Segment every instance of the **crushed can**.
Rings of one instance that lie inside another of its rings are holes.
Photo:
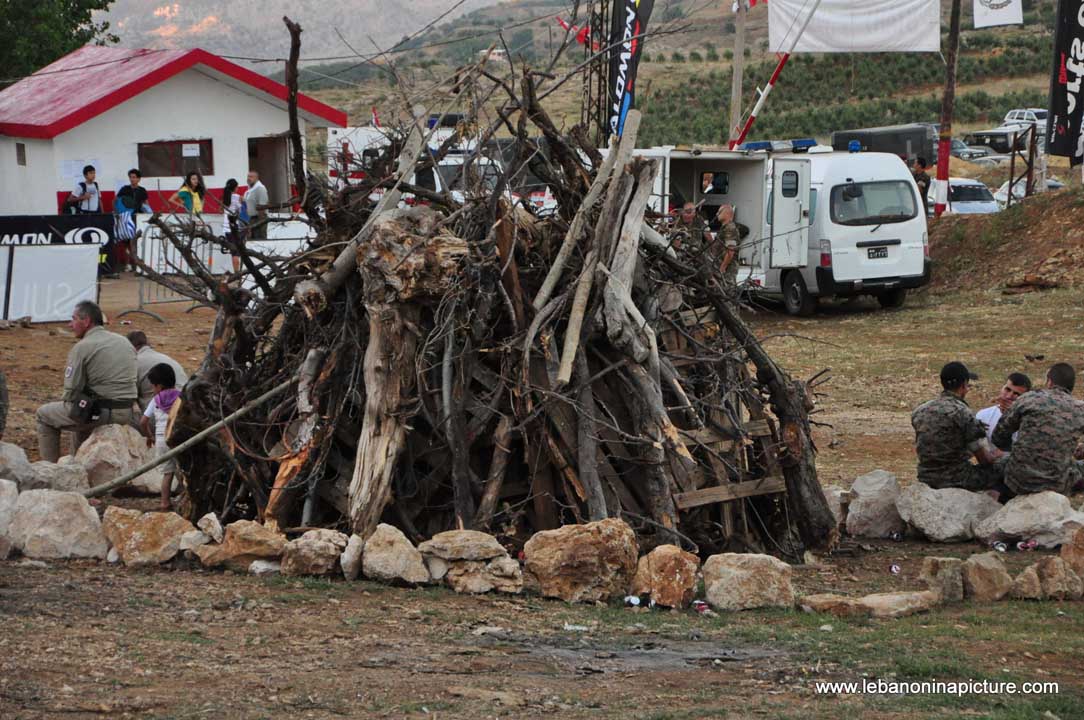
[[[709,605],[705,601],[699,600],[694,600],[691,604],[691,608],[695,611],[700,614],[706,613],[709,609]]]
[[[1021,541],[1016,544],[1017,551],[1030,551],[1035,550],[1038,545],[1037,541],[1033,539]]]
[[[892,564],[889,569],[890,573],[894,575],[898,575],[901,573],[901,569],[900,565],[896,564]]]
[[[903,542],[904,537],[902,532],[897,531],[892,533],[891,538],[894,542]]]
[[[634,595],[629,595],[624,598],[624,602],[626,606],[631,607],[637,607],[641,605],[641,600],[638,596]]]
[[[1005,542],[1000,541],[996,541],[991,544],[992,549],[998,552],[1002,553],[1007,552],[1007,546]]]

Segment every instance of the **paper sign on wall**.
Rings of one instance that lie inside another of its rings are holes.
[[[182,143],[182,157],[193,157],[197,158],[200,157],[200,145],[197,143]]]
[[[974,27],[979,28],[1015,24],[1023,24],[1023,15],[1022,0],[974,0],[973,8],[974,22]]]

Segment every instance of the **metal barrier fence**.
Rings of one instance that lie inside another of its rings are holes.
[[[150,215],[138,215],[137,220],[138,239],[134,241],[136,254],[144,264],[158,274],[179,284],[187,284],[194,273],[182,254],[161,232],[159,228],[148,223]],[[278,219],[272,217],[267,226],[267,238],[248,241],[246,246],[271,255],[288,257],[303,249],[310,238],[314,237],[311,228],[306,222],[287,217]],[[119,317],[134,313],[145,314],[164,323],[165,319],[148,307],[171,303],[192,303],[188,311],[204,305],[141,273],[138,277],[138,305],[117,315]],[[197,259],[215,275],[233,272],[232,257],[219,243],[195,238],[190,248]],[[194,220],[217,237],[221,235],[223,215],[202,215]],[[166,219],[166,223],[184,233],[193,218],[188,216],[173,216]]]

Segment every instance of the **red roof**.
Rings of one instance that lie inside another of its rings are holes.
[[[269,96],[281,107],[286,107],[287,87],[236,64],[201,49],[170,50],[123,49],[114,47],[84,46],[0,92],[0,134],[32,138],[53,138],[97,116],[174,76],[197,65],[211,76],[221,79],[251,94]],[[347,114],[299,93],[298,98],[299,113],[309,122],[323,125],[346,126]]]

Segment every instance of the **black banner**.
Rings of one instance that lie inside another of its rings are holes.
[[[111,214],[68,214],[52,216],[0,216],[0,246],[9,245],[86,244],[96,244],[106,247],[111,245],[114,238],[114,220]]]
[[[1081,123],[1084,118],[1084,96],[1081,91],[1084,80],[1084,0],[1059,0],[1056,19],[1053,67],[1050,90],[1050,104],[1047,122],[1047,154],[1069,157],[1072,166],[1080,164],[1084,159],[1084,128]]]
[[[621,136],[626,117],[634,102],[635,79],[643,47],[644,35],[653,7],[654,0],[620,0],[613,3],[609,44],[613,46],[610,57],[609,80],[609,109],[608,128],[610,135]]]

